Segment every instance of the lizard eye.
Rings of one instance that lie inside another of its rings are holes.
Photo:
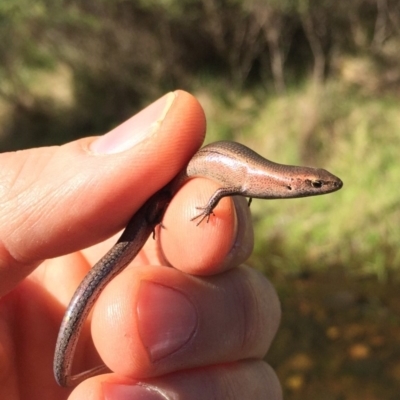
[[[321,188],[323,186],[323,182],[319,180],[313,180],[315,181],[311,181],[311,186],[314,188]]]

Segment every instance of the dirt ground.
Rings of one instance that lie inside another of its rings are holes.
[[[351,277],[340,271],[313,274],[305,274],[296,277],[272,280],[279,294],[282,304],[283,317],[279,332],[266,359],[276,370],[283,387],[285,400],[389,400],[400,399],[400,279],[389,279],[385,282],[379,282],[376,277]]]

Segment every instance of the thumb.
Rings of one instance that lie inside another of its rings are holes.
[[[89,246],[101,241],[120,230],[148,197],[171,180],[187,162],[200,145],[204,135],[205,123],[203,111],[196,99],[186,92],[178,91],[164,96],[133,117],[104,136],[97,138],[86,138],[58,147],[41,148],[0,155],[0,296],[9,291],[44,259],[60,256]]]

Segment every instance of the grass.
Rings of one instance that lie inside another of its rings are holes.
[[[250,263],[265,271],[288,274],[339,266],[355,274],[373,274],[381,279],[389,279],[400,265],[400,252],[397,245],[400,241],[400,210],[399,204],[400,168],[398,152],[400,141],[400,123],[399,102],[396,98],[364,95],[360,91],[336,81],[328,83],[323,89],[317,91],[307,84],[293,89],[283,96],[267,94],[260,90],[250,93],[235,93],[217,85],[197,93],[208,117],[208,141],[223,139],[236,140],[248,145],[267,158],[280,163],[316,166],[324,168],[339,176],[344,182],[344,189],[328,196],[280,201],[254,201],[252,207],[255,223],[256,239],[255,250]]]

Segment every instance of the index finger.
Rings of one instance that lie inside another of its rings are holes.
[[[187,273],[198,275],[212,275],[237,266],[248,258],[253,248],[253,232],[250,213],[246,199],[238,196],[222,198],[208,220],[207,218],[200,222],[191,219],[199,214],[198,207],[204,206],[212,195],[219,187],[217,183],[205,178],[197,178],[191,180],[184,185],[173,199],[165,214],[160,232],[160,245],[166,263]]]

